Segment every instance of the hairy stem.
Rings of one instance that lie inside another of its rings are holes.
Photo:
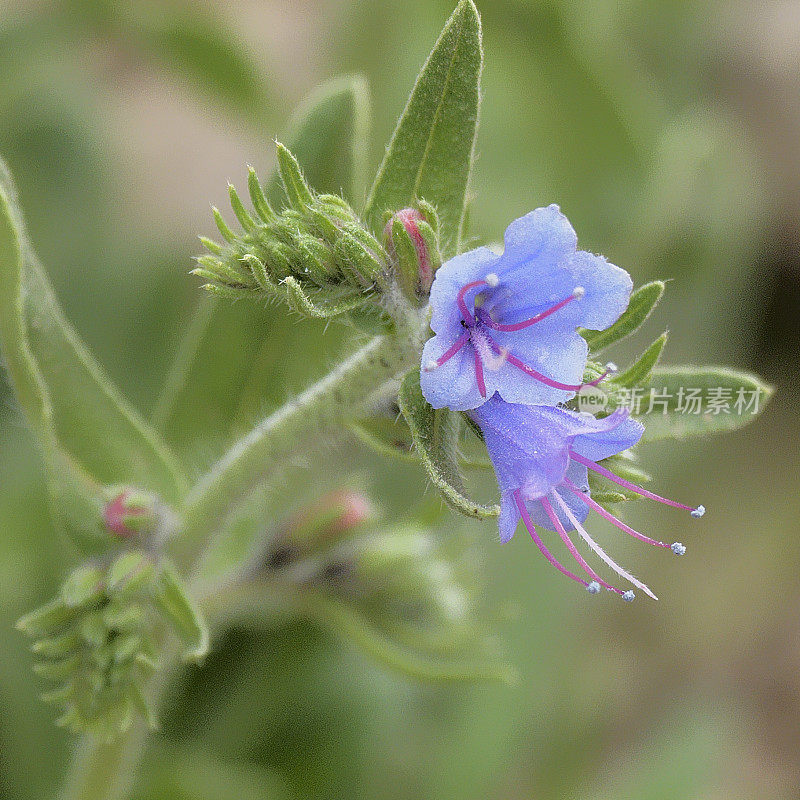
[[[182,509],[183,529],[176,546],[176,557],[184,568],[190,568],[204,549],[209,533],[215,530],[221,519],[276,467],[280,466],[290,454],[302,449],[305,444],[325,435],[327,430],[363,412],[370,398],[381,385],[411,367],[418,358],[419,344],[414,337],[386,336],[372,339],[321,380],[271,414],[229,449],[189,493]]]

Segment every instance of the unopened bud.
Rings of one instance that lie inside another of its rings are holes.
[[[354,531],[367,521],[375,517],[375,513],[369,501],[363,494],[348,490],[337,490],[326,495],[313,505],[297,513],[287,524],[283,538],[287,542],[305,549],[324,544],[328,544]]]
[[[421,205],[421,210],[416,208],[406,208],[394,213],[385,226],[384,233],[385,247],[398,282],[404,293],[410,298],[418,301],[428,297],[435,273],[442,262],[439,252],[437,230],[438,226],[433,208],[427,204]]]
[[[103,518],[106,528],[112,533],[121,538],[128,539],[132,537],[150,532],[154,527],[157,515],[155,499],[147,493],[135,489],[125,488],[120,490],[114,488],[108,492],[110,498],[103,508]]]

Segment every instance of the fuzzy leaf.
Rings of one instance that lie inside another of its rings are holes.
[[[69,484],[54,489],[72,494],[81,480],[89,479],[97,483],[130,483],[156,492],[170,502],[177,500],[185,485],[181,471],[167,447],[118,393],[65,319],[46,276],[26,238],[11,179],[4,164],[0,160],[0,285],[4,286],[0,302],[0,340],[8,370],[21,405],[44,448],[53,481]]]
[[[611,345],[625,338],[634,332],[644,323],[660,300],[665,290],[665,283],[661,281],[654,281],[640,287],[632,293],[628,307],[619,319],[611,326],[605,330],[601,331],[581,330],[581,334],[587,342],[590,350],[593,355],[597,354]]]
[[[659,338],[655,340],[635,362],[623,372],[615,376],[610,380],[616,385],[629,388],[642,384],[646,381],[655,367],[668,340],[668,335],[665,331]]]
[[[656,440],[702,435],[739,428],[754,420],[763,410],[775,390],[752,374],[719,367],[657,367],[643,388],[643,398],[640,402],[641,420],[645,426],[645,439]],[[690,390],[695,390],[699,399],[699,413],[694,413]]]
[[[499,515],[499,506],[486,506],[475,502],[465,495],[457,461],[457,448],[460,431],[460,414],[449,409],[434,410],[424,399],[419,384],[419,370],[415,369],[408,373],[402,383],[398,398],[400,408],[410,428],[415,448],[430,479],[450,506],[466,515],[480,519]]]
[[[396,127],[366,204],[365,217],[375,230],[379,230],[385,212],[398,210],[412,205],[416,199],[423,198],[435,206],[440,218],[443,257],[447,258],[458,252],[463,236],[468,187],[473,161],[479,109],[482,54],[480,18],[472,0],[461,0],[442,32],[418,77],[411,95]]]
[[[184,646],[184,658],[188,660],[201,660],[208,652],[209,636],[206,624],[199,610],[191,599],[181,578],[170,564],[164,564],[159,579],[158,584],[154,591],[154,602],[170,623]]]

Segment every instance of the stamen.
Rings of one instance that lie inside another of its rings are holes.
[[[547,497],[542,497],[540,501],[547,515],[551,521],[562,540],[567,547],[570,553],[584,570],[597,582],[606,588],[622,595],[622,591],[612,586],[601,579],[585,560],[572,542],[559,518],[555,513]]]
[[[626,601],[627,602],[632,602],[635,598],[635,594],[632,590],[628,590],[622,595],[622,599]]]
[[[700,505],[694,509],[690,512],[690,516],[694,518],[700,518],[704,515],[706,510],[703,505]]]
[[[477,384],[481,397],[486,398],[487,394],[484,377],[482,359],[477,349],[474,349],[474,357],[475,373]]]
[[[524,524],[532,538],[544,556],[558,571],[588,588],[589,584],[588,582],[570,572],[559,563],[551,554],[539,536],[531,519],[522,497],[519,488],[513,492],[514,499],[521,516]]]
[[[475,325],[475,319],[465,303],[465,296],[468,291],[476,287],[481,286],[488,285],[486,280],[477,280],[469,283],[462,287],[457,296],[457,303],[464,319],[467,324],[471,327]]]
[[[693,517],[697,517],[702,516],[705,511],[704,507],[700,506],[694,508],[663,497],[658,495],[621,478],[603,467],[590,460],[585,458],[570,450],[570,457],[612,481],[642,496],[673,507],[689,511]]]
[[[528,319],[517,323],[509,324],[498,323],[493,321],[487,323],[488,326],[496,330],[506,332],[512,332],[521,330],[540,322],[565,306],[573,300],[582,298],[585,294],[585,289],[579,285],[573,291],[571,295],[544,311],[539,313]]]
[[[668,543],[655,540],[640,533],[622,522],[601,506],[592,498],[587,494],[583,493],[579,489],[569,478],[565,477],[564,484],[577,496],[598,513],[610,522],[617,528],[639,540],[652,545],[662,547],[669,547]]]
[[[434,361],[435,360],[429,360],[425,366],[426,371],[430,371],[442,365],[459,352],[464,345],[469,341],[469,333],[465,333],[457,339],[454,343],[444,354]]]
[[[670,548],[674,554],[683,556],[686,552],[686,546],[679,542],[674,542],[670,547]]]
[[[506,350],[505,350],[505,357],[508,362],[528,375],[545,384],[554,388],[570,391],[578,391],[583,385],[569,385],[554,380],[542,374],[530,367]],[[495,353],[502,354],[504,351],[493,339],[487,337],[487,341]]]
[[[600,582],[593,581],[588,584],[586,588],[589,593],[594,595],[599,593],[601,588]]]
[[[595,553],[612,569],[635,586],[643,591],[654,600],[658,599],[652,591],[642,582],[637,579],[615,562],[603,549],[600,545],[595,542],[578,520],[570,508],[556,490],[552,493],[559,505],[578,533]]]

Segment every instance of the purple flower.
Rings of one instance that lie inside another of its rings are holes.
[[[622,568],[592,539],[582,525],[590,510],[595,511],[621,530],[646,543],[668,548],[678,555],[685,554],[685,548],[679,541],[671,544],[650,539],[626,525],[591,498],[588,481],[588,469],[635,493],[668,505],[690,511],[693,517],[701,517],[705,510],[703,506],[693,508],[662,497],[618,477],[596,462],[629,448],[639,440],[644,426],[628,417],[628,410],[621,409],[602,419],[560,408],[509,404],[496,396],[470,413],[482,430],[489,455],[495,468],[501,491],[500,539],[504,543],[511,539],[521,518],[534,541],[550,563],[567,576],[583,584],[592,593],[597,593],[601,586],[618,593],[626,600],[634,600],[634,592],[618,589],[605,582],[588,564],[572,542],[568,532],[575,530],[597,556],[622,577],[655,599],[650,589]],[[552,555],[537,532],[536,526],[557,532],[571,554],[588,577],[584,579],[567,570]]]
[[[632,283],[629,274],[600,257],[577,249],[577,237],[569,222],[556,205],[535,210],[510,224],[505,233],[505,250],[500,256],[484,246],[453,258],[437,270],[430,297],[432,316],[430,326],[436,335],[423,347],[421,385],[426,399],[434,408],[476,409],[496,392],[507,402],[553,405],[570,399],[580,387],[587,356],[586,342],[575,330],[580,327],[601,331],[611,325],[628,306]]]

